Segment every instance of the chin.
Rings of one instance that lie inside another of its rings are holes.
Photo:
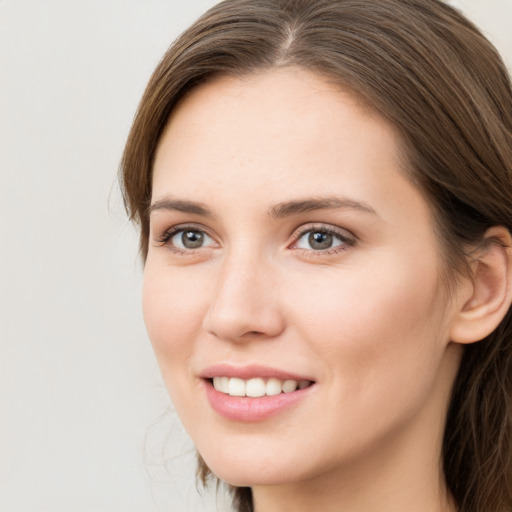
[[[232,452],[201,454],[201,456],[214,475],[229,484],[238,487],[252,487],[260,485],[280,485],[308,479],[308,472],[303,460],[291,460],[275,452],[263,455],[260,449],[258,454],[237,450],[237,454]],[[296,471],[300,467],[300,472]]]

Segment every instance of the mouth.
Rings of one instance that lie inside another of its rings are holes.
[[[311,386],[315,383],[310,380],[279,379],[274,377],[269,378],[257,377],[246,379],[236,377],[220,376],[216,376],[205,380],[211,384],[216,391],[232,397],[243,397],[258,398],[266,396],[274,396],[282,394],[292,393],[298,390],[302,390]]]
[[[260,422],[271,418],[288,410],[296,408],[302,403],[309,403],[310,397],[315,395],[313,388],[317,387],[315,381],[303,375],[289,373],[281,370],[255,365],[237,367],[221,364],[206,369],[200,376],[204,384],[207,399],[213,410],[222,417],[231,421],[242,422]]]

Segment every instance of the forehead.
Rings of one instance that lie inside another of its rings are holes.
[[[331,77],[296,66],[267,69],[243,75],[220,75],[212,78],[190,90],[178,103],[174,109],[170,118],[171,123],[186,110],[190,112],[195,107],[205,116],[216,112],[218,106],[225,107],[228,102],[233,106],[255,107],[237,114],[249,116],[253,114],[268,115],[272,112],[277,116],[284,112],[304,115],[311,107],[320,108],[319,114],[326,114],[321,107],[327,103],[333,102],[343,104],[349,101],[368,117],[378,117],[366,103],[348,89],[336,83]]]
[[[185,156],[200,160],[202,154],[212,166],[217,158],[233,158],[265,160],[265,168],[272,167],[271,156],[284,156],[287,149],[295,145],[295,151],[304,156],[315,153],[324,147],[337,145],[341,150],[362,136],[381,140],[392,153],[398,148],[396,135],[388,124],[360,102],[352,94],[345,92],[321,76],[300,68],[283,68],[242,77],[221,76],[193,89],[175,108],[160,139],[155,160],[157,172],[162,159],[169,157],[177,158],[180,151]],[[191,155],[185,150],[193,144],[202,146],[209,151]],[[267,150],[261,152],[263,145]]]
[[[343,89],[327,77],[298,67],[286,67],[263,71],[239,77],[227,75],[216,77],[194,88],[180,100],[171,115],[161,139],[178,123],[180,133],[186,136],[186,128],[195,131],[204,128],[206,123],[208,129],[231,127],[237,133],[248,136],[254,141],[269,135],[301,135],[300,127],[304,123],[308,123],[310,137],[315,136],[328,137],[328,123],[337,120],[344,122],[343,110],[349,115],[371,120],[387,129],[392,129],[389,125],[353,93]],[[243,122],[248,119],[251,124]]]
[[[339,194],[365,200],[384,199],[400,202],[410,192],[421,199],[419,192],[402,173],[400,144],[395,131],[386,121],[364,106],[351,94],[318,75],[299,68],[284,68],[241,77],[222,76],[199,86],[183,99],[173,112],[159,143],[154,167],[153,200],[177,191],[188,199],[212,201],[212,194],[221,197],[235,194],[252,200],[257,196],[270,204],[311,195],[321,196]]]

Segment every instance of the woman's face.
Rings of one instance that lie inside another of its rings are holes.
[[[458,349],[448,342],[455,312],[440,283],[442,263],[429,208],[421,193],[402,173],[396,136],[388,124],[319,76],[292,67],[242,78],[221,77],[194,90],[175,110],[159,144],[154,169],[150,242],[144,276],[144,317],[171,398],[185,426],[205,461],[218,476],[237,486],[299,482],[400,457],[434,458],[450,391],[459,359]]]

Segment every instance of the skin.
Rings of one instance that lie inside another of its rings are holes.
[[[452,510],[440,466],[441,441],[450,392],[461,357],[461,345],[451,342],[450,334],[468,289],[462,287],[450,300],[441,281],[443,263],[428,204],[402,170],[399,141],[389,124],[359,104],[354,97],[306,70],[289,68],[257,74],[244,79],[223,76],[197,88],[177,106],[159,143],[154,169],[150,245],[144,273],[144,314],[148,332],[173,403],[202,457],[217,476],[232,484],[253,487],[257,511],[447,511]],[[264,421],[245,423],[223,418],[210,407],[200,374],[207,366],[219,363],[264,365],[306,376],[315,382],[306,397],[290,408]],[[348,206],[316,209],[275,218],[268,211],[285,202],[328,197],[350,199]],[[170,228],[191,227],[206,233],[203,246],[180,250],[181,234],[162,240]],[[333,238],[334,247],[323,251],[309,245],[308,234],[328,228],[342,236]],[[199,202],[211,215],[165,207],[170,200]]]

